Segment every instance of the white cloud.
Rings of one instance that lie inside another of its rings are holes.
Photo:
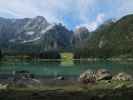
[[[101,13],[100,12],[97,16],[95,21],[89,24],[87,25],[89,26],[87,26],[90,31],[94,31],[98,26],[104,22],[105,14]]]
[[[120,17],[127,14],[132,13],[133,13],[133,0],[114,0],[116,1],[112,0],[90,0],[9,0],[0,0],[0,15],[4,17],[16,17],[20,18],[25,17],[34,17],[40,15],[44,16],[49,22],[61,22],[65,24],[67,24],[68,23],[64,23],[64,21],[63,17],[71,14],[74,15],[69,17],[74,17],[71,19],[75,19],[76,22],[77,20],[77,23],[88,27],[88,29],[93,30],[95,30],[99,24],[101,24],[105,19],[105,15],[116,17]],[[112,7],[109,8],[106,6],[105,11],[100,11],[101,5],[102,4],[104,4]],[[108,9],[110,12],[109,14]],[[4,14],[4,15],[1,14],[5,13]],[[116,7],[113,6],[115,5]],[[102,12],[104,13],[99,13]],[[116,2],[118,3],[114,3]],[[71,23],[70,21],[69,23]],[[104,3],[101,3],[102,2]],[[117,5],[119,6],[116,6]],[[8,15],[10,16],[7,16]]]
[[[96,19],[96,22],[101,23],[104,21],[105,14],[103,13],[99,13]]]
[[[98,22],[93,22],[91,23],[86,26],[90,31],[94,31],[98,26]]]
[[[38,12],[37,10],[32,3],[28,2],[31,0],[13,0],[9,2],[9,0],[0,0],[0,9],[2,9],[9,12],[6,12],[9,13],[10,12],[13,16],[14,14],[14,17],[31,17],[39,13]],[[6,16],[9,17],[11,16]]]
[[[89,23],[82,24],[78,26],[76,26],[76,28],[83,27],[87,27],[90,31],[94,31],[98,26],[104,22],[105,14],[103,13],[99,13],[96,18],[95,21],[93,21]]]
[[[118,7],[117,13],[116,13],[118,18],[124,16],[128,14],[133,14],[133,0],[119,0],[119,4],[120,4]]]
[[[96,0],[78,0],[77,5],[77,10],[79,14],[80,18],[80,20],[84,21],[84,22],[88,21],[88,16],[89,10],[90,12],[93,8],[94,10],[94,6],[96,2]]]
[[[36,0],[11,0],[13,1],[5,0],[0,0],[0,10],[1,8],[0,12],[4,11],[8,11],[5,13],[9,13],[13,15],[12,16],[17,17],[33,17],[39,15],[41,15],[47,18],[48,20],[53,21],[57,21],[61,20],[59,18],[61,13],[67,13],[71,12],[76,14],[74,15],[78,15],[79,20],[84,21],[86,21],[88,19],[87,16],[85,16],[89,9],[96,0],[75,0],[77,1],[73,0],[38,0],[40,1]],[[10,16],[6,16],[6,17],[10,17]]]

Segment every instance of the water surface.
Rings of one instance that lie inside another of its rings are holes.
[[[81,61],[83,62],[77,61],[77,63],[76,64],[72,63],[73,62],[66,64],[68,63],[59,63],[51,61],[52,62],[42,61],[33,61],[35,62],[31,61],[29,62],[25,61],[11,62],[1,63],[0,66],[0,74],[10,74],[14,71],[23,70],[27,70],[36,75],[43,76],[52,76],[61,75],[76,76],[88,69],[96,70],[101,68],[105,68],[110,70],[114,73],[121,72],[127,72],[133,75],[133,62],[129,61],[131,62],[117,61],[105,61],[101,60],[103,61]]]

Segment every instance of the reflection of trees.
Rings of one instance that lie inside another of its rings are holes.
[[[87,58],[107,58],[114,57],[127,54],[127,55],[130,54],[130,56],[133,52],[133,50],[130,48],[84,48],[76,50],[75,49],[74,55],[74,59]]]
[[[59,52],[55,51],[49,51],[41,53],[39,55],[40,60],[41,59],[61,59],[61,56]]]
[[[0,61],[2,58],[2,51],[0,49]]]

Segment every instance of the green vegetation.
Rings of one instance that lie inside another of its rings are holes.
[[[61,65],[68,65],[66,66],[70,65],[73,65],[74,64],[73,61],[73,54],[72,53],[64,52],[66,53],[61,53]]]
[[[17,20],[16,23],[12,23],[11,19],[6,19],[2,18],[1,20],[2,22],[1,27],[2,25],[2,29],[0,33],[1,38],[0,47],[4,54],[13,55],[23,55],[28,57],[26,58],[40,58],[38,57],[49,59],[46,54],[44,54],[46,50],[48,54],[50,58],[55,59],[60,58],[59,55],[54,53],[54,57],[49,53],[48,52],[55,51],[60,51],[57,53],[64,52],[70,52],[74,54],[73,58],[77,59],[84,58],[102,58],[104,59],[113,57],[120,58],[132,58],[133,56],[133,44],[132,46],[133,40],[133,15],[128,15],[116,21],[110,20],[109,20],[104,23],[94,31],[93,32],[89,32],[88,28],[82,27],[73,31],[68,30],[66,27],[60,24],[56,24],[52,26],[49,30],[44,33],[46,34],[41,34],[42,30],[46,29],[46,26],[50,25],[48,24],[44,17],[38,17],[31,19],[22,19]],[[36,35],[35,36],[27,37],[26,33],[29,32],[29,29],[39,35],[37,35],[41,38],[36,40]],[[41,21],[42,24],[36,25],[34,26],[38,26],[35,28],[33,27],[39,19],[43,20]],[[33,24],[28,25],[24,30],[23,28],[27,22],[29,22],[29,21]],[[19,20],[23,21],[22,22],[18,28]],[[16,37],[16,41],[11,41],[9,40],[15,39]],[[19,37],[23,38],[21,39],[23,40],[19,40]],[[19,29],[20,28],[23,30],[19,31]],[[5,38],[2,38],[4,34]],[[21,33],[16,33],[16,32],[20,32]],[[18,36],[15,35],[18,34]],[[11,42],[6,42],[9,41]]]
[[[117,57],[132,58],[133,56],[133,44],[132,46],[133,40],[133,15],[128,15],[115,22],[110,20],[101,25],[97,30],[92,33],[91,32],[91,37],[90,35],[84,44],[83,42],[81,46],[80,44],[79,47],[74,51],[76,55],[75,57],[86,58],[106,58]]]
[[[73,54],[72,53],[64,52],[66,53],[61,53],[61,58],[64,60],[72,60],[73,58]]]
[[[92,84],[93,83],[88,84],[84,85],[86,84],[78,84],[80,83],[75,84],[61,85],[62,86],[54,85],[50,86],[52,85],[40,85],[32,86],[32,85],[28,87],[21,87],[11,86],[7,87],[7,91],[8,89],[11,90],[18,90],[23,91],[21,90],[32,91],[36,90],[39,91],[45,91],[54,90],[52,91],[58,90],[62,90],[68,92],[79,92],[77,91],[84,92],[89,91],[104,90],[111,90],[128,89],[130,89],[128,88],[133,89],[133,81],[107,81],[104,80],[100,81],[96,83]]]
[[[102,81],[96,84],[82,85],[74,85],[56,86],[36,86],[29,88],[24,88],[10,87],[6,88],[8,89],[0,90],[0,99],[3,100],[112,100],[113,97],[113,100],[130,100],[133,96],[133,86],[132,84],[133,82],[123,82],[117,81],[111,82],[111,84],[105,81]]]

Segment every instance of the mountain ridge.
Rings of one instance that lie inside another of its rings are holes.
[[[30,48],[35,46],[36,48],[40,48],[39,52],[40,51],[52,49],[59,49],[57,48],[64,49],[69,48],[69,47],[71,44],[71,37],[73,36],[73,32],[68,30],[66,27],[61,24],[54,24],[47,22],[47,20],[42,16],[36,16],[38,17],[30,18],[16,19],[12,19],[0,18],[0,40],[1,40],[0,44],[0,48],[9,49],[16,49],[15,46],[17,45],[18,47],[22,45],[21,49],[22,48],[29,48],[26,46],[26,47],[23,45],[31,45],[31,47],[28,47]],[[59,43],[60,39],[62,39],[63,44]],[[56,36],[52,33],[60,33],[55,35],[58,35]],[[52,44],[56,44],[53,46],[52,48]],[[63,34],[61,37],[59,36],[62,34]],[[68,33],[69,35],[69,36],[67,35]],[[45,38],[46,36],[47,38],[47,39]],[[17,51],[22,51],[20,50],[19,50]],[[65,40],[64,42],[63,39]],[[65,46],[63,45],[66,44]],[[56,29],[57,28],[59,29]],[[55,31],[52,31],[53,30]],[[64,34],[64,37],[63,36]],[[44,38],[46,39],[43,39]]]
[[[123,17],[117,21],[111,20],[106,21],[98,27],[95,31],[91,32],[85,27],[81,27],[77,29],[75,29],[75,31],[68,30],[66,27],[59,23],[55,23],[55,24],[47,22],[47,20],[42,16],[38,16],[33,18],[15,19],[8,19],[0,18],[0,38],[1,42],[0,43],[0,47],[5,50],[15,50],[19,52],[22,51],[27,51],[32,52],[30,51],[41,52],[51,50],[60,50],[77,52],[78,51],[81,56],[86,57],[115,57],[128,55],[133,56],[133,45],[132,47],[133,39],[133,14],[131,14]]]
[[[117,21],[113,22],[113,21],[110,22],[109,20],[108,24],[104,24],[104,23],[95,31],[92,34],[91,38],[87,40],[84,47],[82,48],[78,47],[83,50],[81,51],[84,52],[85,52],[84,49],[86,50],[86,54],[87,56],[96,57],[106,57],[104,58],[113,57],[133,57],[133,44],[132,46],[133,40],[133,13],[132,15],[128,15],[123,17]]]

